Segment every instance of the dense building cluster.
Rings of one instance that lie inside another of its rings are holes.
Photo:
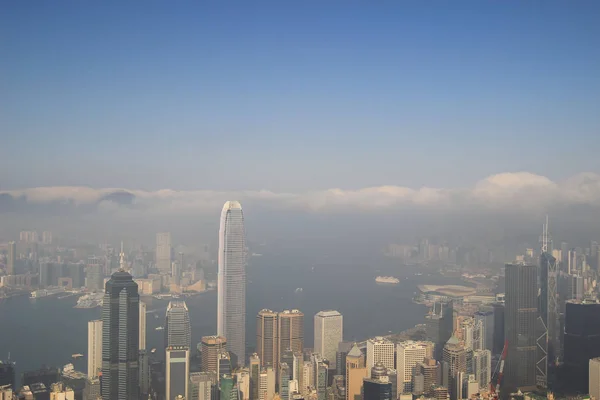
[[[102,307],[101,319],[88,322],[87,374],[76,372],[71,364],[62,369],[45,368],[25,373],[17,392],[13,362],[0,362],[0,399],[67,399],[104,400],[152,399],[225,400],[349,400],[473,399],[554,397],[556,392],[572,396],[600,396],[600,303],[597,299],[596,280],[600,271],[600,246],[593,241],[588,248],[554,248],[545,223],[539,253],[530,249],[503,267],[504,293],[490,290],[489,286],[476,287],[476,293],[428,285],[425,303],[429,306],[424,323],[400,335],[376,336],[360,342],[344,341],[344,317],[337,310],[324,310],[314,314],[313,349],[305,346],[305,314],[300,310],[260,310],[256,316],[256,349],[246,355],[246,272],[247,254],[243,212],[238,201],[225,203],[221,215],[217,264],[217,329],[193,348],[190,312],[183,295],[209,287],[203,270],[185,267],[183,253],[174,254],[169,233],[157,233],[154,264],[144,261],[144,253],[127,257],[122,246],[115,263],[116,252],[108,251],[105,257],[89,255],[86,263],[65,261],[45,255],[39,245],[52,243],[52,232],[44,232],[42,238],[33,231],[22,232],[20,244],[31,251],[25,261],[39,264],[37,273],[24,265],[15,242],[8,243],[2,287],[13,289],[37,287],[32,296],[43,296],[58,288],[62,292],[86,290],[85,304],[97,300]],[[167,290],[172,298],[165,311],[163,361],[157,361],[146,344],[147,306],[140,296],[159,295]],[[388,256],[412,259],[446,261],[461,252],[423,240],[413,249],[391,246]],[[485,274],[462,273],[463,280],[486,278]],[[382,284],[397,284],[398,280],[386,279]]]

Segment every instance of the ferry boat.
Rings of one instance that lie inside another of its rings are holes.
[[[389,276],[377,276],[375,280],[378,283],[385,284],[397,285],[400,281],[399,279]]]
[[[152,348],[151,351],[152,355],[153,354],[156,352],[156,348]]]
[[[83,354],[79,353],[75,353],[77,354],[72,354],[71,358],[72,357],[74,359],[80,358],[83,357]]]
[[[158,326],[160,327],[156,327],[155,330],[160,331],[160,330],[164,330],[164,327],[162,326]]]

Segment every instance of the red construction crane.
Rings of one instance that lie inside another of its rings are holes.
[[[502,380],[503,374],[504,365],[507,353],[508,341],[509,340],[505,340],[504,347],[502,353],[501,358],[498,363],[494,372],[497,376],[496,385],[490,382],[490,392],[492,399],[497,399],[499,394],[500,386]]]

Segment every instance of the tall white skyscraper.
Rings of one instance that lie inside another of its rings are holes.
[[[237,365],[243,365],[245,361],[245,337],[246,291],[246,253],[244,219],[241,204],[236,201],[229,201],[224,204],[220,219],[218,265],[218,299],[217,322],[217,335],[226,337],[227,343],[227,350],[233,355]]]
[[[394,361],[395,348],[395,344],[389,340],[382,337],[376,337],[367,340],[367,355],[366,368],[370,371],[376,363],[380,362],[388,369],[394,369],[395,359]]]
[[[139,306],[140,307],[139,314],[139,350],[146,350],[146,311],[147,307],[145,302],[140,301]]]
[[[88,377],[92,378],[96,378],[102,367],[102,330],[103,324],[102,320],[93,320],[88,322]]]
[[[161,233],[156,233],[156,266],[158,270],[162,273],[168,274],[171,273],[171,236],[169,232],[165,232]]]
[[[335,366],[336,354],[339,344],[343,339],[343,319],[342,314],[337,311],[331,310],[318,312],[314,317],[314,351],[329,361],[331,366]]]

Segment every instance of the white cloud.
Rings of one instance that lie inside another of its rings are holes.
[[[537,210],[554,206],[584,205],[600,206],[600,175],[592,173],[582,173],[559,183],[542,176],[526,172],[494,174],[469,188],[444,189],[423,187],[416,189],[398,186],[369,187],[356,190],[333,189],[300,193],[277,193],[265,190],[253,191],[180,191],[168,189],[153,191],[130,190],[122,188],[97,189],[85,187],[43,187],[4,192],[16,197],[24,196],[30,204],[59,203],[72,203],[79,206],[96,204],[107,195],[120,191],[127,191],[135,196],[135,205],[129,209],[168,214],[180,214],[208,212],[213,213],[220,208],[225,201],[235,199],[243,202],[260,203],[268,207],[307,210],[316,212],[336,210],[349,211],[399,209],[413,207],[445,209],[461,209],[475,207],[482,209],[502,209]],[[99,210],[107,212],[122,212],[123,207],[117,207],[113,202],[104,201],[97,206]]]

